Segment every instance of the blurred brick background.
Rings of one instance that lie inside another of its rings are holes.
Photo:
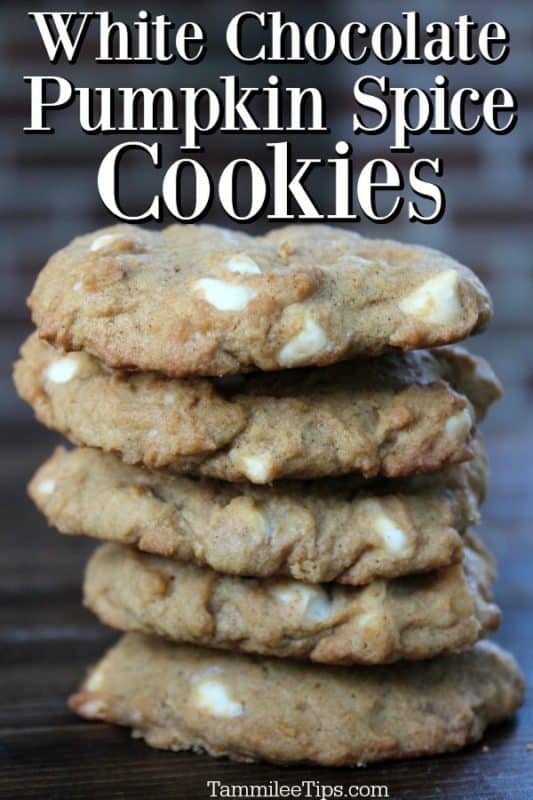
[[[16,398],[10,384],[10,366],[19,344],[30,328],[24,301],[36,274],[50,253],[78,234],[114,221],[98,200],[96,185],[97,165],[109,148],[123,139],[158,140],[157,134],[89,136],[79,131],[76,104],[49,119],[58,128],[54,136],[26,136],[21,132],[29,117],[29,92],[22,75],[62,74],[80,85],[145,86],[217,85],[217,75],[238,72],[244,85],[262,85],[270,73],[279,74],[288,85],[316,85],[326,93],[331,135],[292,137],[296,154],[333,156],[334,142],[343,137],[353,142],[357,166],[374,156],[386,155],[390,136],[353,137],[350,132],[353,81],[361,74],[387,74],[394,85],[430,87],[440,70],[450,77],[451,88],[467,85],[484,90],[497,85],[509,87],[519,98],[519,122],[512,134],[501,137],[481,132],[475,136],[416,137],[416,155],[403,157],[403,164],[418,156],[444,157],[447,212],[443,220],[434,225],[409,224],[404,218],[385,227],[365,222],[355,225],[357,231],[374,236],[389,236],[432,245],[447,251],[475,269],[492,290],[496,306],[496,319],[490,334],[472,342],[473,349],[488,354],[507,386],[509,399],[492,414],[488,427],[501,432],[527,425],[533,390],[532,324],[533,284],[531,223],[533,219],[532,69],[533,23],[530,3],[517,0],[466,3],[462,0],[436,0],[431,3],[410,3],[405,9],[420,9],[424,23],[436,18],[452,22],[459,14],[469,12],[480,24],[496,18],[511,30],[511,54],[503,65],[443,66],[397,65],[389,68],[374,60],[355,68],[339,58],[329,65],[241,65],[225,54],[224,26],[235,12],[247,9],[276,10],[275,4],[166,2],[144,4],[154,14],[164,11],[177,22],[195,19],[208,31],[208,55],[200,65],[95,65],[89,41],[77,65],[48,64],[38,34],[23,2],[1,3],[0,43],[2,122],[0,133],[0,218],[2,249],[0,416],[3,428],[14,435],[43,436],[31,422],[31,414]],[[350,19],[362,19],[371,25],[385,19],[400,21],[402,6],[389,0],[353,3],[342,0],[332,5],[312,1],[282,4],[287,17],[305,24],[323,18],[338,28]],[[263,142],[287,137],[211,135],[203,140],[208,150],[199,157],[216,175],[226,162],[244,153],[259,160],[267,169],[270,155]],[[157,192],[162,175],[138,160],[125,176],[125,188],[131,209],[141,209],[153,190]],[[134,20],[138,6],[125,2],[99,4],[114,12],[117,19]],[[323,207],[328,207],[332,186],[319,177],[308,183]],[[159,137],[163,143],[166,164],[178,157],[179,135]],[[62,9],[62,4],[32,3],[31,10]],[[207,222],[225,222],[215,206]],[[64,7],[87,10],[89,6],[70,2]],[[250,227],[260,231],[264,222]]]

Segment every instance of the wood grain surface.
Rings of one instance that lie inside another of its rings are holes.
[[[295,785],[304,780],[319,781],[322,786],[340,786],[348,798],[348,786],[387,785],[389,798],[418,799],[433,798],[528,799],[533,797],[533,711],[529,698],[515,721],[489,732],[483,743],[456,754],[414,761],[389,763],[357,770],[335,770],[304,767],[283,769],[264,765],[242,765],[201,756],[152,750],[120,728],[76,719],[65,707],[66,696],[75,688],[87,665],[95,661],[116,636],[101,626],[80,606],[80,587],[83,565],[94,544],[86,540],[61,536],[48,528],[25,496],[25,484],[34,468],[45,458],[58,438],[40,429],[27,414],[25,420],[2,431],[6,444],[0,470],[2,522],[0,536],[0,798],[188,798],[209,798],[208,779],[241,785],[263,784],[273,791],[273,780]],[[529,684],[533,683],[533,664],[531,612],[533,605],[533,539],[531,529],[533,482],[533,428],[530,335],[524,332],[487,338],[484,346],[507,383],[507,397],[489,421],[487,439],[492,466],[491,490],[480,531],[499,559],[499,578],[496,593],[504,612],[504,623],[496,639],[515,653],[525,671]],[[312,785],[310,797],[320,798],[320,787]]]

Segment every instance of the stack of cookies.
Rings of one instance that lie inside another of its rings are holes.
[[[38,278],[29,301],[38,330],[24,345],[14,373],[18,390],[44,424],[65,435],[78,448],[57,450],[32,479],[29,494],[61,532],[104,539],[86,567],[84,602],[103,622],[127,633],[90,673],[70,704],[80,715],[129,725],[151,745],[179,750],[192,748],[248,760],[350,764],[453,750],[481,737],[486,726],[510,716],[522,700],[523,680],[511,656],[481,638],[498,627],[500,614],[492,599],[495,564],[473,531],[486,488],[487,465],[477,425],[501,390],[488,364],[457,347],[443,347],[484,329],[491,318],[490,298],[476,276],[452,259],[426,248],[364,238],[324,226],[289,226],[259,237],[203,226],[173,226],[160,233],[123,225],[78,238],[51,259]]]

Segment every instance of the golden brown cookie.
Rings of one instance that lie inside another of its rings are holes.
[[[435,569],[462,560],[462,533],[479,521],[478,509],[486,490],[487,464],[480,440],[473,441],[477,456],[472,460],[425,476],[412,476],[404,479],[364,481],[353,476],[310,482],[278,482],[272,487],[191,479],[124,464],[117,456],[86,447],[70,451],[60,447],[36,473],[29,486],[30,495],[49,522],[64,533],[84,535],[135,546],[146,552],[210,567],[219,572],[256,577],[286,575],[305,582],[318,583],[334,580],[352,585]]]
[[[363,238],[351,232],[322,225],[292,225],[255,237],[207,225],[174,225],[159,233],[135,226],[119,225],[79,237],[52,257],[39,276],[28,302],[42,337],[66,350],[85,350],[112,367],[159,371],[172,376],[219,375],[313,365],[321,366],[356,356],[376,356],[392,348],[415,349],[455,342],[485,328],[492,315],[490,296],[474,274],[452,258],[424,247]]]
[[[134,736],[144,738],[150,746],[178,751],[192,749],[245,761],[264,760],[282,764],[308,762],[332,766],[361,764],[394,758],[422,756],[456,750],[481,738],[487,726],[511,717],[524,698],[524,680],[512,656],[492,643],[482,642],[468,652],[417,663],[403,663],[385,667],[334,668],[275,659],[262,659],[186,646],[176,646],[154,638],[131,634],[123,637],[91,671],[79,690],[70,700],[70,707],[84,718],[104,720],[132,727]]]
[[[218,379],[168,379],[154,373],[114,372],[86,353],[64,354],[32,335],[22,347],[20,360],[15,367],[15,381],[20,395],[32,405],[39,420],[77,443],[120,453],[123,461],[226,480],[266,483],[282,477],[309,478],[358,472],[369,478],[380,474],[393,477],[434,470],[449,463],[464,461],[473,455],[470,443],[475,420],[482,418],[489,404],[500,396],[500,387],[487,363],[459,348],[384,355],[381,359],[358,360],[320,369],[294,370]]]
[[[464,561],[431,573],[387,581],[379,580],[358,588],[331,584],[313,585],[282,578],[260,580],[223,575],[212,570],[141,553],[137,550],[120,545],[106,544],[98,548],[88,563],[84,585],[84,603],[106,624],[121,630],[154,634],[176,641],[279,657],[302,658],[329,664],[379,664],[404,659],[422,659],[467,647],[498,626],[500,619],[499,609],[491,602],[491,588],[494,578],[493,560],[472,535],[468,535]]]

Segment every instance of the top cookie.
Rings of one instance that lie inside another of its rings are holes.
[[[112,367],[159,371],[171,376],[234,374],[258,369],[263,371],[313,365],[321,366],[357,356],[375,356],[391,349],[418,349],[457,341],[486,327],[492,315],[490,296],[472,272],[448,256],[428,248],[384,240],[374,240],[324,225],[291,225],[257,237],[207,225],[172,225],[160,233],[129,225],[117,225],[78,238],[53,256],[40,274],[28,301],[41,336],[66,350],[85,350]]]

